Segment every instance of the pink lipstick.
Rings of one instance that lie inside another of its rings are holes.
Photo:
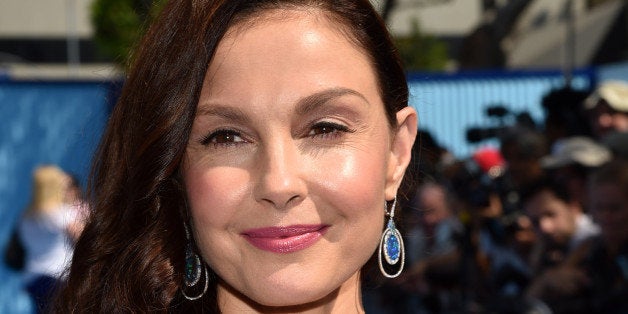
[[[275,253],[289,253],[299,251],[311,246],[322,237],[329,227],[328,225],[317,224],[319,225],[296,225],[281,227],[269,227],[245,230],[241,234],[246,240],[254,246],[262,250],[269,251]]]

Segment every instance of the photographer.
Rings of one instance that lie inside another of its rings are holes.
[[[411,268],[404,279],[406,285],[426,285],[432,295],[447,296],[446,300],[438,298],[431,304],[426,304],[435,312],[497,312],[512,311],[512,301],[522,304],[520,312],[525,313],[531,307],[520,297],[529,279],[529,270],[518,250],[534,240],[529,237],[530,232],[520,221],[519,213],[509,208],[504,201],[508,194],[508,185],[502,182],[504,162],[499,151],[492,149],[482,149],[469,158],[450,165],[444,172],[457,201],[455,207],[463,227],[456,240],[457,244],[455,249],[449,253],[433,257]]]

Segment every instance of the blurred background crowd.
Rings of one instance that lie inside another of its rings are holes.
[[[406,188],[410,200],[404,206],[403,217],[408,263],[408,270],[399,279],[365,287],[372,294],[372,313],[628,313],[628,83],[619,81],[604,82],[592,93],[573,105],[576,110],[556,112],[549,108],[541,129],[529,119],[520,119],[516,124],[504,126],[492,135],[498,139],[498,145],[479,148],[467,158],[455,158],[426,131],[421,134],[415,147],[418,162],[413,169],[419,176]],[[556,103],[555,95],[547,95],[546,108]],[[554,114],[571,115],[557,119]]]
[[[406,269],[400,278],[385,281],[366,273],[364,305],[367,313],[628,313],[628,165],[628,2],[624,0],[372,0],[390,28],[408,72],[411,105],[419,111],[420,125],[413,161],[405,183],[400,216],[407,253]],[[4,254],[0,269],[0,313],[31,313],[46,302],[50,287],[63,278],[62,272],[72,254],[72,245],[81,230],[87,210],[79,182],[86,182],[90,159],[124,79],[127,57],[144,29],[166,0],[0,0],[0,215],[0,252]]]

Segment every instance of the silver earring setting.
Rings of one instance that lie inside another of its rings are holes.
[[[387,205],[385,201],[385,210],[386,214],[389,218],[386,229],[384,231],[380,240],[378,251],[378,261],[380,270],[385,277],[390,278],[394,278],[400,275],[404,267],[405,259],[405,250],[403,240],[399,231],[395,226],[393,218],[396,205],[396,198],[395,198],[391,207],[390,211],[387,211]],[[390,273],[385,269],[383,259],[385,261],[389,268],[401,263],[396,272]]]
[[[208,286],[208,282],[209,282],[207,266],[202,263],[200,257],[194,252],[190,233],[186,224],[185,227],[186,239],[185,256],[185,260],[184,283],[187,288],[194,289],[193,287],[197,285],[201,279],[203,270],[205,274],[205,280],[203,290],[198,295],[190,296],[184,291],[187,289],[181,289],[183,296],[187,299],[192,301],[201,298],[206,293]]]

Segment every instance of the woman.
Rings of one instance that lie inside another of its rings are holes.
[[[93,212],[75,252],[67,287],[61,293],[56,311],[203,311],[228,313],[281,311],[351,313],[363,311],[360,296],[360,269],[380,246],[381,267],[387,276],[396,276],[403,266],[403,246],[392,219],[396,194],[409,161],[416,130],[416,113],[407,104],[408,93],[405,77],[383,23],[367,1],[170,1],[141,44],[97,156],[93,181]],[[382,236],[385,218],[390,223]]]
[[[45,308],[50,302],[53,289],[60,279],[72,256],[72,247],[76,238],[73,232],[80,224],[80,217],[74,207],[66,203],[65,197],[70,181],[69,175],[56,166],[50,165],[36,167],[33,173],[33,182],[31,202],[18,224],[17,233],[17,239],[24,250],[25,256],[23,272],[26,288],[33,300],[38,310]]]

